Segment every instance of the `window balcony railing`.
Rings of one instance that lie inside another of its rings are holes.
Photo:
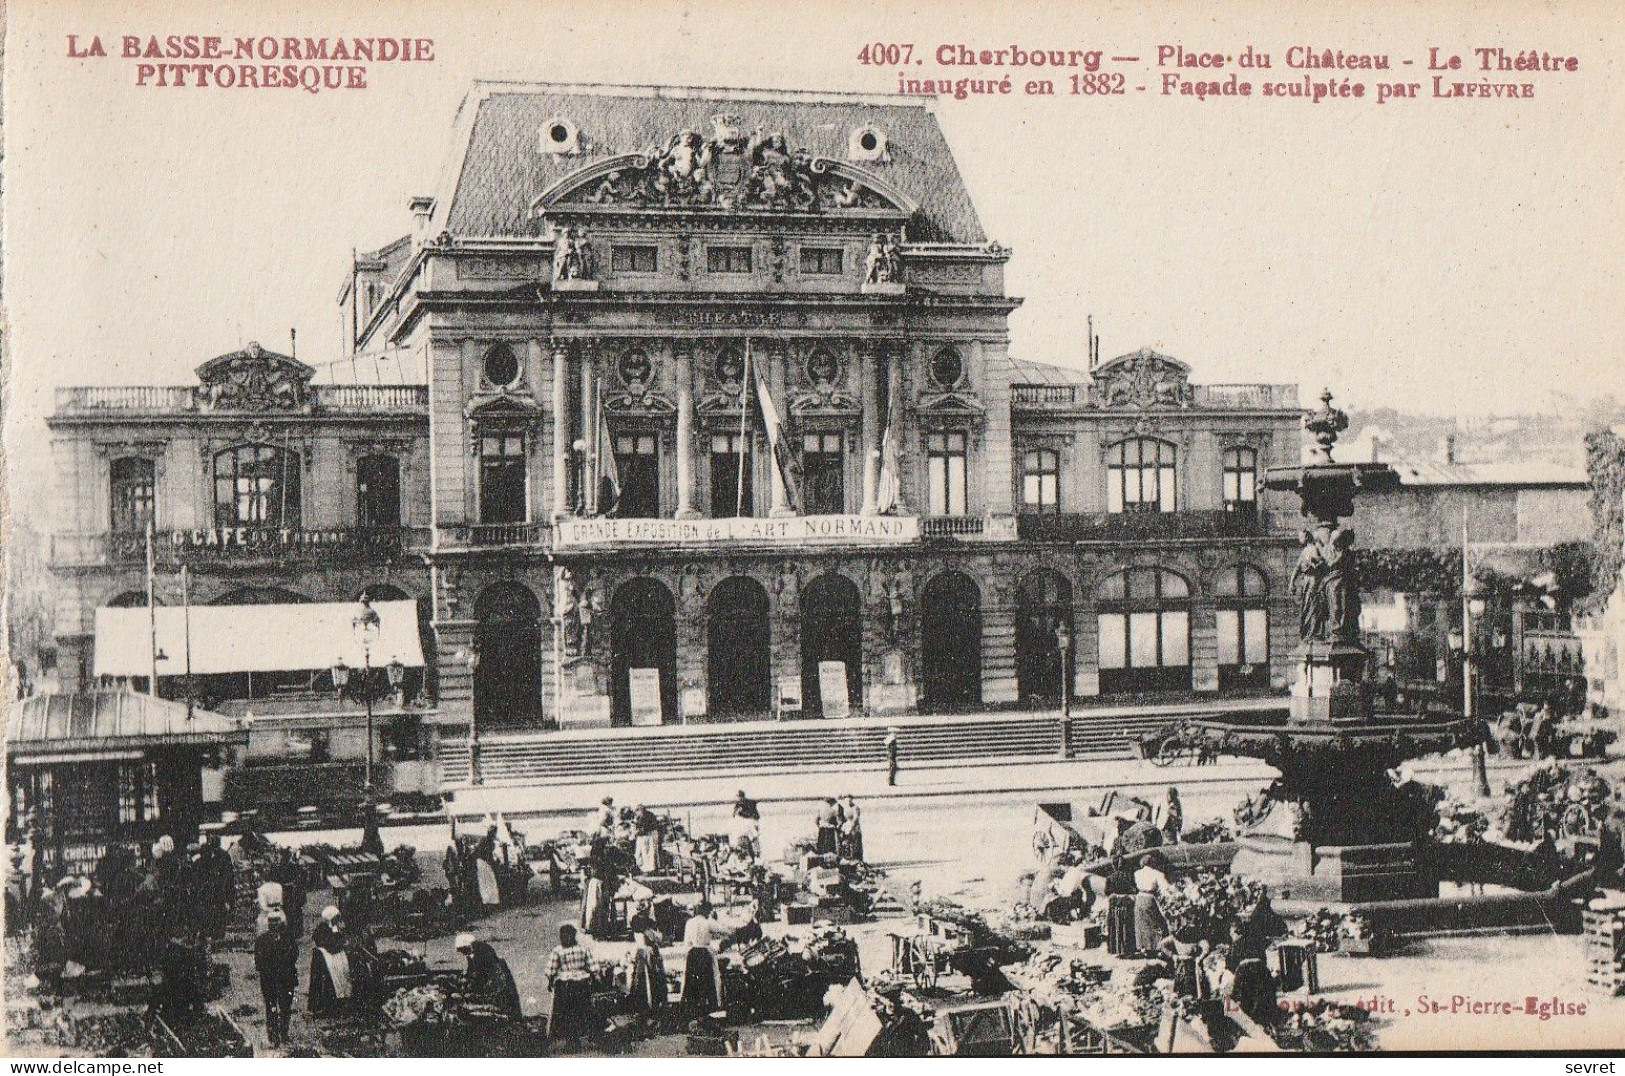
[[[157,531],[152,538],[155,562],[168,566],[184,562],[327,557],[391,557],[427,547],[427,529],[406,527],[336,528],[320,529],[251,527],[224,527],[190,531]],[[146,532],[59,533],[51,537],[51,563],[59,568],[142,563],[146,559]]]
[[[1046,542],[1181,540],[1262,537],[1272,534],[1271,513],[1259,511],[1200,510],[1168,513],[1148,512],[1125,513],[1024,514],[1017,517],[1017,530],[1020,540]]]
[[[479,523],[441,524],[438,529],[439,545],[443,547],[465,548],[523,547],[549,544],[551,529],[548,524],[539,522],[491,523]]]
[[[1016,519],[1009,516],[936,516],[923,518],[920,523],[922,537],[928,539],[949,539],[963,541],[1011,541],[1017,538]]]

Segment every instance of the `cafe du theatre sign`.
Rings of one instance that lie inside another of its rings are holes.
[[[910,516],[817,515],[780,518],[733,518],[690,520],[660,519],[576,519],[559,521],[554,530],[555,549],[597,546],[719,546],[736,545],[798,547],[824,545],[906,544],[919,541],[919,518]]]

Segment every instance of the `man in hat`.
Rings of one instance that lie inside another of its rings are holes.
[[[267,911],[262,918],[262,926],[254,941],[254,962],[265,1008],[268,1043],[273,1047],[282,1045],[287,1041],[294,994],[297,988],[297,943],[288,928],[287,920],[281,908],[277,907]]]
[[[330,1014],[348,1006],[354,996],[354,985],[349,955],[349,940],[343,919],[337,907],[329,904],[321,913],[322,922],[314,929],[309,988],[309,1011],[315,1015]]]
[[[888,728],[885,740],[885,746],[887,761],[887,780],[888,786],[896,786],[900,766],[899,762],[900,742],[899,734],[897,728]]]
[[[455,941],[456,949],[466,960],[462,989],[466,997],[474,1003],[491,1006],[515,1021],[522,1019],[521,1003],[515,980],[509,966],[488,942],[478,940],[469,932],[457,934]]]
[[[617,817],[613,797],[605,796],[601,801],[600,806],[593,819],[592,832],[613,838]]]
[[[842,855],[846,858],[861,862],[864,858],[863,834],[860,809],[851,793],[847,793],[841,797],[839,804],[841,811],[841,839]]]

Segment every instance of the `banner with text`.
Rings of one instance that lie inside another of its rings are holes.
[[[696,520],[654,519],[583,519],[559,521],[554,530],[554,545],[559,549],[587,546],[693,546],[733,544],[761,544],[797,546],[808,544],[906,544],[920,540],[919,518],[911,516],[820,515],[779,518],[731,518]]]

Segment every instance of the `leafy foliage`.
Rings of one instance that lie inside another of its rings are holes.
[[[1594,523],[1592,554],[1595,559],[1592,582],[1585,605],[1588,612],[1600,610],[1616,586],[1621,568],[1622,544],[1625,540],[1625,523],[1622,519],[1622,506],[1625,502],[1625,439],[1608,429],[1587,435],[1586,439],[1587,467],[1591,488],[1590,506]]]

